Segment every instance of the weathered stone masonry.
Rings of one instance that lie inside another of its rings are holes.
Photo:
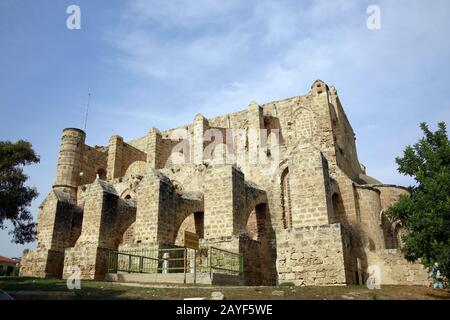
[[[190,124],[163,132],[153,128],[141,138],[125,142],[122,137],[114,135],[106,147],[92,147],[85,144],[86,135],[82,130],[71,128],[63,130],[54,187],[39,208],[37,249],[23,253],[21,275],[68,277],[73,266],[78,266],[84,279],[103,279],[107,270],[107,251],[128,248],[149,248],[182,245],[182,236],[185,230],[199,234],[202,247],[215,246],[244,254],[245,282],[251,285],[291,282],[297,285],[338,285],[362,283],[367,279],[367,266],[374,264],[380,266],[382,283],[427,284],[427,275],[422,265],[406,262],[399,251],[401,226],[388,220],[383,213],[385,209],[408,191],[402,187],[383,184],[367,175],[357,156],[354,133],[342,107],[336,89],[319,80],[314,82],[308,94],[262,105],[252,102],[246,110],[208,119],[198,113]],[[251,161],[254,156],[259,157],[257,162]]]

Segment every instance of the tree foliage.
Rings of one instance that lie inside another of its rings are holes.
[[[450,280],[450,145],[447,134],[445,122],[440,122],[436,132],[431,132],[425,122],[420,125],[424,135],[415,145],[406,147],[403,156],[396,158],[399,173],[415,178],[416,184],[411,187],[411,197],[402,196],[399,201],[390,207],[387,212],[388,216],[394,221],[399,220],[406,232],[402,238],[405,257],[410,261],[414,261],[420,258],[426,267],[430,267],[437,261],[440,270],[446,278]]]
[[[30,143],[20,139],[18,142],[14,143],[7,141],[0,141],[0,228],[4,230],[7,221],[11,222],[13,228],[9,233],[13,236],[12,242],[23,244],[34,240],[36,224],[33,222],[33,218],[28,209],[33,199],[37,197],[38,193],[34,187],[29,187],[24,184],[29,177],[23,173],[23,166],[39,162],[39,157],[35,153]]]

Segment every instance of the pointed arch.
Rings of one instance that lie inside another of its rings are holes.
[[[282,172],[280,180],[281,186],[281,193],[280,197],[281,197],[282,217],[283,229],[290,229],[292,225],[291,199],[291,196],[289,180],[289,168],[286,166]]]

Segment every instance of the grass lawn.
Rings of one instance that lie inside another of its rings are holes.
[[[45,279],[25,277],[1,277],[0,282],[0,289],[6,291],[15,299],[136,299],[178,299],[198,297],[210,298],[213,291],[221,291],[227,300],[244,300],[259,299],[263,300],[280,299],[337,299],[341,300],[362,299],[450,299],[450,292],[448,291],[416,286],[384,286],[379,290],[370,290],[364,286],[338,286],[316,287],[292,287],[288,286],[266,287],[223,287],[184,285],[153,285],[123,284],[108,282],[81,280],[81,290],[69,290],[66,285],[66,281],[59,279]]]

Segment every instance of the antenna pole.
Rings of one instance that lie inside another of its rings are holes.
[[[85,121],[84,126],[84,130],[86,133],[87,122],[89,109],[91,96],[91,92],[90,94],[89,92],[88,97],[86,110]]]

